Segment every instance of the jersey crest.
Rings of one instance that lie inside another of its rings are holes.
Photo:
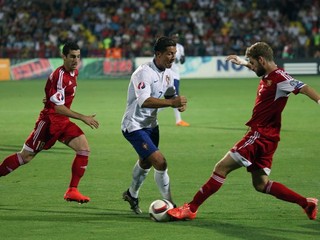
[[[166,82],[168,86],[170,83],[170,79],[169,75],[166,75]]]
[[[145,87],[145,83],[144,82],[140,82],[138,85],[138,89],[144,89]]]

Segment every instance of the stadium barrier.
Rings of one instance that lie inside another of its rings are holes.
[[[216,57],[187,57],[185,64],[180,65],[181,78],[189,78],[193,79],[202,78],[238,78],[255,77],[254,73],[245,67],[236,65],[226,61],[224,56],[218,56]],[[146,62],[150,61],[153,57],[138,57],[134,59],[119,59],[97,58],[82,58],[79,68],[79,79],[103,79],[125,77],[129,77],[136,67]],[[43,59],[45,58],[38,58],[34,59],[23,59],[19,60],[11,59],[0,59],[0,80],[46,79],[51,72],[62,64],[61,58]],[[280,59],[275,62],[282,67],[292,75],[320,75],[320,59]]]

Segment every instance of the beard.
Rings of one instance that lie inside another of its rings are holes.
[[[260,63],[258,63],[258,66],[256,71],[255,72],[258,77],[264,76],[266,73],[266,71]]]

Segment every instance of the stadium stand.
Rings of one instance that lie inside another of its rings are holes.
[[[293,0],[177,0],[103,0],[50,0],[46,1],[36,0],[0,0],[0,58],[42,58],[59,57],[61,45],[68,40],[77,40],[82,49],[82,57],[112,57],[114,52],[119,57],[151,56],[154,36],[169,35],[173,30],[181,34],[187,56],[208,56],[227,55],[231,53],[243,55],[246,47],[257,41],[265,41],[271,44],[277,58],[320,58],[320,0],[297,1]]]

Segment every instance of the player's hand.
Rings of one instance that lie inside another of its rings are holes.
[[[177,96],[173,98],[172,101],[172,107],[177,108],[183,107],[183,106],[187,104],[187,100],[185,96]]]
[[[93,129],[95,128],[96,130],[99,126],[99,122],[96,120],[95,120],[94,116],[95,118],[96,114],[92,114],[94,115],[84,116],[81,120]]]
[[[239,56],[235,55],[230,55],[226,57],[226,61],[231,61],[231,62],[236,64],[239,65],[247,66],[248,65],[248,61],[245,60],[240,58]]]
[[[179,112],[184,112],[186,110],[187,106],[188,105],[184,105],[182,106],[178,108],[177,108]]]

